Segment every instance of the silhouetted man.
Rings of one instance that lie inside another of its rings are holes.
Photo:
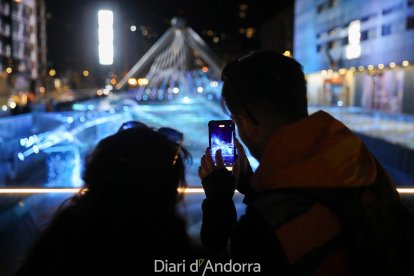
[[[409,215],[399,202],[397,191],[381,167],[369,152],[361,140],[339,121],[323,111],[308,115],[305,77],[300,64],[293,59],[272,51],[262,51],[246,56],[227,65],[222,74],[223,85],[222,98],[238,129],[239,136],[260,164],[256,171],[252,172],[242,146],[237,142],[239,158],[234,166],[233,175],[224,168],[220,151],[215,153],[217,162],[215,166],[209,148],[202,158],[199,173],[206,196],[203,205],[203,223],[201,233],[203,245],[220,252],[226,252],[230,258],[245,262],[261,262],[264,271],[273,271],[281,275],[343,275],[364,273],[364,275],[378,274],[399,275],[405,269],[393,262],[403,261],[393,250],[398,244],[386,240],[395,241],[397,232],[384,226],[392,215],[387,206],[383,208],[383,202],[393,202],[399,214]],[[245,195],[246,212],[238,222],[232,198],[235,188]]]

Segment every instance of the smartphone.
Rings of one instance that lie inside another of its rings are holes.
[[[216,163],[215,158],[215,154],[218,149],[221,149],[223,160],[225,165],[227,169],[231,170],[233,165],[236,158],[235,137],[235,126],[233,120],[222,120],[218,121],[209,121],[208,125],[209,129],[209,145],[214,162]]]

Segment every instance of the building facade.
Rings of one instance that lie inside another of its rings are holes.
[[[294,50],[295,58],[303,64],[308,77],[309,97],[310,103],[344,106],[355,106],[370,110],[378,110],[394,113],[414,113],[414,67],[414,0],[295,0],[295,27]]]
[[[46,58],[45,5],[44,0],[0,0],[0,104],[3,110],[7,107],[12,108],[17,104],[25,104],[28,98],[32,97],[36,93],[39,86],[39,80],[46,71]]]

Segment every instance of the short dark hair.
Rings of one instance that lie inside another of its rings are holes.
[[[231,62],[223,69],[222,78],[223,82],[222,97],[227,107],[232,114],[238,115],[243,113],[252,119],[253,123],[258,123],[257,117],[264,116],[270,117],[278,116],[287,121],[295,121],[308,116],[307,105],[307,93],[305,76],[302,69],[302,65],[292,58],[283,55],[275,51],[268,51],[257,51]]]

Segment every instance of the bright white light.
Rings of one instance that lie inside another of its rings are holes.
[[[113,25],[113,12],[109,10],[100,10],[98,13],[98,23],[99,27],[98,31],[99,41],[99,60],[100,64],[105,65],[113,65],[114,49],[113,42],[114,38]]]
[[[103,94],[107,96],[108,95],[110,94],[110,91],[107,89],[103,89]]]
[[[128,84],[132,86],[136,86],[138,82],[137,83],[137,79],[133,78],[129,78],[128,80]]]
[[[144,78],[139,78],[137,81],[139,86],[148,85],[149,82],[148,79]]]
[[[178,87],[174,87],[173,90],[174,95],[175,94],[179,93],[179,88]]]
[[[359,45],[348,45],[346,48],[346,55],[347,59],[353,59],[357,58],[361,56],[361,46]]]
[[[198,93],[203,93],[204,90],[203,87],[198,87],[197,90]]]
[[[337,104],[340,108],[341,107],[343,106],[343,101],[338,101]]]
[[[34,147],[33,145],[33,152],[37,154],[38,152],[39,154],[39,148],[36,144]]]
[[[8,107],[5,105],[3,105],[2,108],[3,111],[7,111]]]
[[[186,97],[183,98],[183,103],[185,104],[189,104],[191,102],[190,98],[186,96]]]
[[[218,82],[216,81],[211,81],[210,84],[211,87],[218,87]]]
[[[346,48],[346,58],[348,59],[352,59],[359,58],[361,55],[361,48],[360,44],[361,34],[361,24],[359,20],[357,20],[351,22],[348,28],[348,36],[349,44]]]
[[[137,29],[138,28],[134,25],[133,24],[130,28],[131,33],[132,32],[135,32]]]
[[[71,124],[71,122],[72,124],[74,120],[73,117],[68,117],[67,119],[67,123]]]
[[[9,104],[10,108],[12,109],[16,108],[17,104],[13,101],[10,101]]]

